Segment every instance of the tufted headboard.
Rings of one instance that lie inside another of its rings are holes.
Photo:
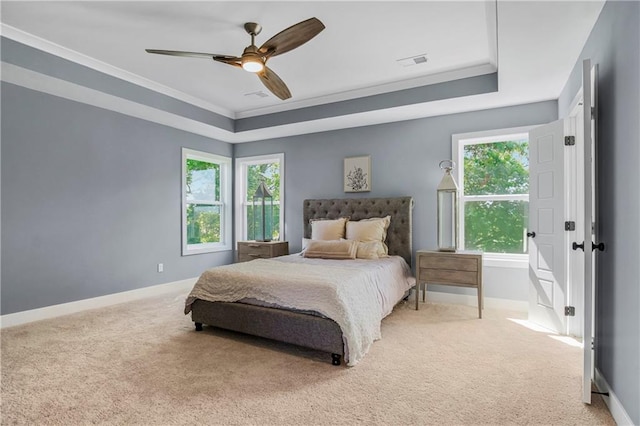
[[[367,198],[345,199],[310,199],[304,200],[303,212],[304,238],[311,238],[311,230],[310,219],[335,219],[341,217],[350,217],[350,221],[390,215],[391,220],[387,235],[386,243],[389,248],[389,254],[401,256],[411,265],[412,249],[412,215],[413,201],[412,197],[396,197],[392,198]]]

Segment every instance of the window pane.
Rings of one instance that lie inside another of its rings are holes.
[[[252,201],[255,193],[262,179],[264,179],[266,185],[273,197],[274,202],[275,201],[280,199],[280,167],[279,162],[250,165],[247,166],[247,186],[246,201]]]
[[[473,145],[464,145],[464,195],[518,194],[528,194],[529,188],[528,140],[517,140],[477,144]]]
[[[273,197],[273,218],[270,214],[267,218],[269,223],[266,227],[267,230],[271,230],[271,236],[272,240],[279,240],[280,236],[280,208],[279,204],[280,198],[280,161],[258,164],[250,164],[246,165],[246,192],[245,196],[246,208],[246,236],[241,237],[251,240],[254,240],[263,233],[261,231],[262,226],[261,221],[254,217],[253,197],[261,181],[264,180],[266,186]],[[260,214],[257,210],[255,214]]]
[[[485,252],[502,253],[515,253],[520,254],[528,252],[526,234],[528,226],[528,201],[479,201],[477,202],[466,202],[464,207],[465,219],[465,248],[471,250],[480,250]]]
[[[204,161],[195,160],[191,159],[187,159],[187,189],[186,198],[188,202],[199,201],[220,201],[220,165]]]
[[[255,240],[257,235],[261,234],[260,229],[261,226],[259,218],[254,218],[254,207],[252,204],[248,204],[246,209],[247,213],[246,219],[247,223],[247,238],[250,240]],[[280,240],[280,206],[274,202],[273,208],[272,233],[272,240]],[[259,213],[258,209],[255,210],[256,214]]]
[[[220,230],[221,206],[217,205],[195,204],[187,204],[187,244],[214,243],[221,241]]]

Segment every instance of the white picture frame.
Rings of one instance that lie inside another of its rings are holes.
[[[350,157],[344,158],[344,192],[367,192],[371,191],[371,158],[368,154],[367,156]]]

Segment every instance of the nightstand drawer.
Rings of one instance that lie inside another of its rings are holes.
[[[284,241],[272,241],[268,242],[252,241],[241,241],[243,242],[238,242],[237,247],[238,261],[241,262],[249,261],[255,259],[266,258],[264,259],[287,255],[288,253],[288,242]]]
[[[450,270],[444,269],[436,269],[420,268],[419,276],[421,280],[430,283],[438,283],[462,285],[467,285],[476,286],[478,283],[478,276],[477,272],[471,271]]]
[[[238,261],[241,262],[249,261],[251,260],[263,258],[270,258],[272,257],[268,254],[245,253],[244,253],[238,255]]]
[[[474,258],[466,258],[461,256],[449,255],[442,255],[434,254],[436,255],[424,256],[419,256],[419,267],[422,268],[464,271],[478,271],[478,260]]]
[[[272,246],[268,245],[248,242],[238,242],[238,254],[251,254],[259,256],[261,255],[270,256],[271,252]]]

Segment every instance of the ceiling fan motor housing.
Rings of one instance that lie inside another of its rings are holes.
[[[263,70],[265,62],[262,55],[258,53],[258,48],[254,45],[250,45],[244,49],[243,53],[241,57],[241,63],[244,70],[251,72],[258,72]]]

